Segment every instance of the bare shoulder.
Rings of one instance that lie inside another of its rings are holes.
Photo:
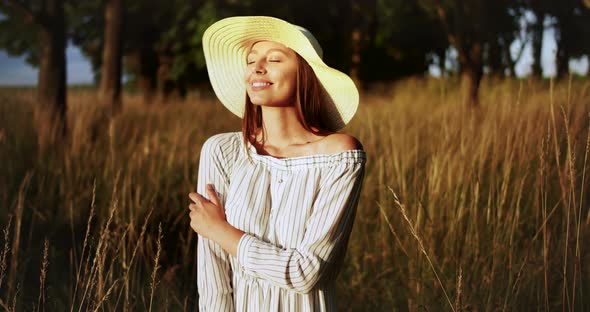
[[[329,154],[342,152],[350,150],[363,150],[363,147],[359,140],[353,136],[343,133],[335,133],[327,136],[322,140],[324,144],[323,145],[324,152]]]

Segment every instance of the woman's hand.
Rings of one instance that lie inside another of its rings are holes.
[[[204,237],[209,238],[215,237],[227,222],[224,208],[216,193],[212,184],[207,184],[206,191],[210,200],[197,193],[190,193],[189,198],[194,202],[189,205],[190,213],[189,215],[191,220],[190,225],[193,230]]]
[[[237,258],[237,248],[240,240],[244,232],[233,227],[227,222],[224,208],[216,193],[212,184],[208,184],[206,190],[209,200],[197,193],[190,193],[189,196],[194,203],[189,205],[190,213],[189,215],[191,219],[190,225],[193,230],[202,236],[212,240],[219,244],[225,250],[233,256]]]

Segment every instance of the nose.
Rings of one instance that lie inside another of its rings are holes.
[[[257,74],[262,74],[266,73],[266,69],[265,67],[264,60],[262,59],[258,60],[257,60],[254,65],[254,72]]]

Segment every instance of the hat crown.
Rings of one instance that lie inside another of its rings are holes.
[[[322,58],[323,60],[323,50],[320,45],[318,41],[313,35],[310,31],[303,27],[297,25],[293,25],[296,29],[300,31],[307,39],[310,43],[321,60]]]

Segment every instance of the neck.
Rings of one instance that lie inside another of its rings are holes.
[[[264,146],[268,145],[280,148],[296,144],[304,144],[310,142],[313,138],[314,134],[306,130],[297,118],[296,106],[282,107],[266,107],[262,106],[263,124],[263,128],[265,139]]]

